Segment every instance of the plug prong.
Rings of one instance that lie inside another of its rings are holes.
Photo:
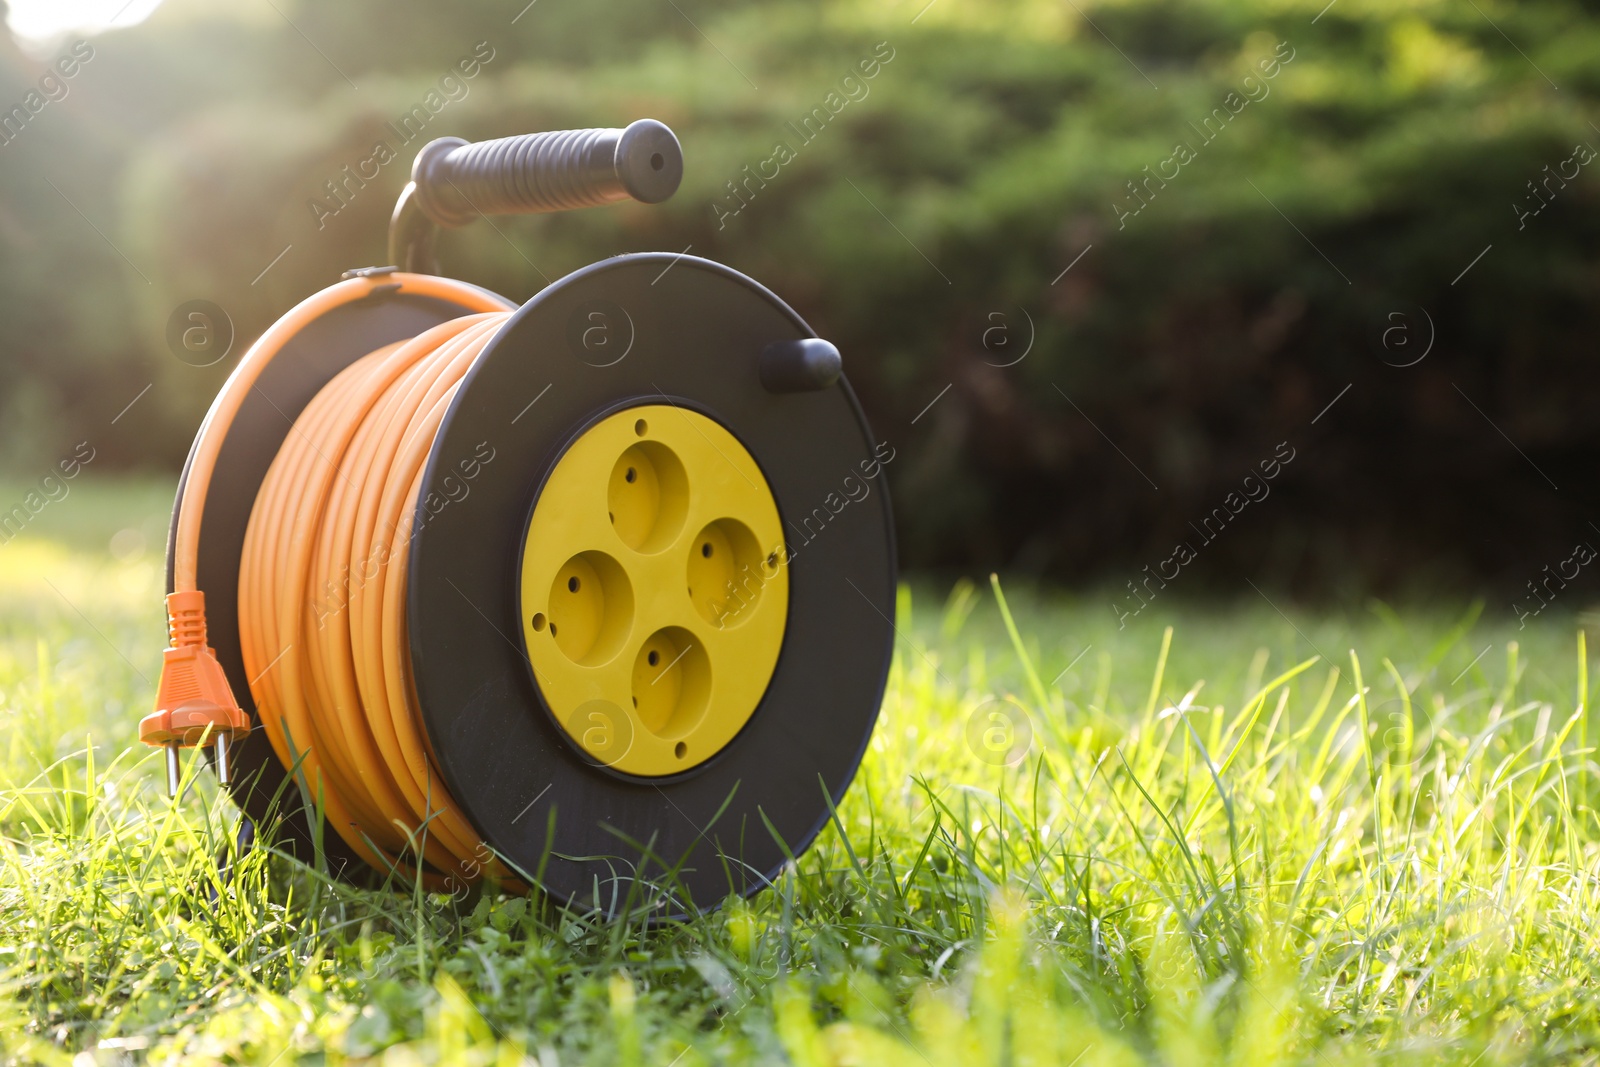
[[[169,798],[174,798],[178,796],[181,777],[180,746],[176,744],[169,744],[165,746],[166,756],[166,768],[167,786]]]
[[[230,783],[230,741],[229,736],[226,732],[217,734],[214,744],[215,768],[219,783],[227,787]]]

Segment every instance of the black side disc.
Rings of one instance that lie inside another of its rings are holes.
[[[698,258],[647,254],[617,257],[578,271],[542,291],[511,318],[470,370],[443,423],[425,473],[410,566],[408,612],[412,671],[428,736],[449,790],[496,852],[563,901],[609,914],[646,898],[646,883],[670,882],[676,896],[662,908],[679,915],[711,907],[730,893],[752,893],[775,878],[787,856],[808,847],[853,778],[878,715],[892,650],[895,583],[892,522],[883,469],[894,452],[874,441],[852,392],[843,380],[817,391],[777,394],[762,388],[759,362],[767,345],[815,336],[805,322],[772,293],[736,271]],[[750,451],[773,490],[789,541],[789,614],[784,645],[765,696],[745,728],[715,759],[675,779],[632,779],[592,766],[556,727],[531,674],[518,613],[519,561],[530,515],[551,466],[574,436],[606,411],[653,402],[691,407],[719,421]],[[493,452],[464,491],[460,471]]]
[[[234,694],[256,727],[246,741],[233,749],[232,797],[257,825],[278,824],[277,842],[290,854],[312,863],[317,850],[301,796],[260,727],[241,651],[238,623],[238,577],[244,539],[257,492],[291,427],[306,405],[339,371],[380,346],[408,338],[474,310],[439,299],[379,287],[372,294],[322,314],[293,336],[269,363],[241,407],[221,447],[204,506],[198,558],[198,586],[206,592],[209,641],[224,669]],[[368,868],[335,832],[320,833],[322,851],[331,871],[361,877]],[[193,456],[192,450],[179,487],[167,544],[167,591],[173,590],[173,537]]]

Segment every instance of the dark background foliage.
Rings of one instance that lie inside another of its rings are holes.
[[[1123,584],[1188,540],[1199,552],[1183,580],[1194,591],[1256,584],[1321,595],[1349,589],[1516,593],[1584,538],[1600,544],[1589,480],[1600,454],[1595,417],[1600,165],[1553,184],[1537,216],[1529,187],[1600,138],[1600,4],[1552,0],[1384,3],[1269,0],[977,0],[733,3],[728,0],[538,0],[427,2],[166,2],[146,23],[93,36],[94,57],[0,154],[0,435],[5,466],[25,475],[91,439],[102,469],[177,468],[208,401],[248,341],[283,311],[351,267],[383,262],[386,221],[420,138],[320,227],[311,203],[451,68],[483,40],[496,56],[425,133],[475,138],[658,117],[684,144],[688,173],[673,202],[473,225],[444,241],[446,270],[519,299],[591,260],[623,251],[687,248],[752,273],[838,343],[877,432],[898,450],[891,472],[905,563],[921,568],[1007,568],[1063,580]],[[172,357],[163,334],[173,308],[199,297],[226,308],[241,340],[222,364],[197,370]],[[884,41],[895,56],[812,142],[801,145],[790,129]],[[1283,441],[1296,457],[1209,545],[1194,529]],[[68,42],[0,46],[0,109],[18,104]],[[1294,57],[1210,144],[1194,131],[1265,58],[1286,47]],[[798,156],[719,227],[729,183],[782,139]],[[1138,212],[1130,188],[1182,141],[1196,153]]]

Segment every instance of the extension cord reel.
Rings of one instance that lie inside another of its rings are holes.
[[[731,268],[686,254],[623,254],[572,272],[519,306],[484,289],[438,275],[435,232],[485,215],[562,210],[622,200],[665,201],[681,181],[682,151],[666,126],[643,119],[626,128],[540,133],[473,144],[442,138],[420,151],[390,227],[391,267],[356,270],[286,313],[243,356],[203,422],[182,475],[168,547],[170,647],[155,711],[140,724],[143,740],[168,747],[169,789],[177,789],[178,749],[202,744],[237,803],[255,823],[276,822],[284,846],[304,861],[319,855],[344,876],[398,872],[450,892],[488,879],[506,888],[538,887],[570,905],[611,915],[636,906],[687,915],[765,886],[817,836],[854,776],[879,712],[894,641],[895,561],[884,461],[832,347],[768,289]],[[847,509],[831,506],[851,480],[872,490]]]

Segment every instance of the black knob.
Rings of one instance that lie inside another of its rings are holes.
[[[768,344],[762,351],[759,364],[760,380],[765,390],[775,393],[791,393],[822,390],[832,385],[841,377],[843,358],[835,345],[819,337]]]

